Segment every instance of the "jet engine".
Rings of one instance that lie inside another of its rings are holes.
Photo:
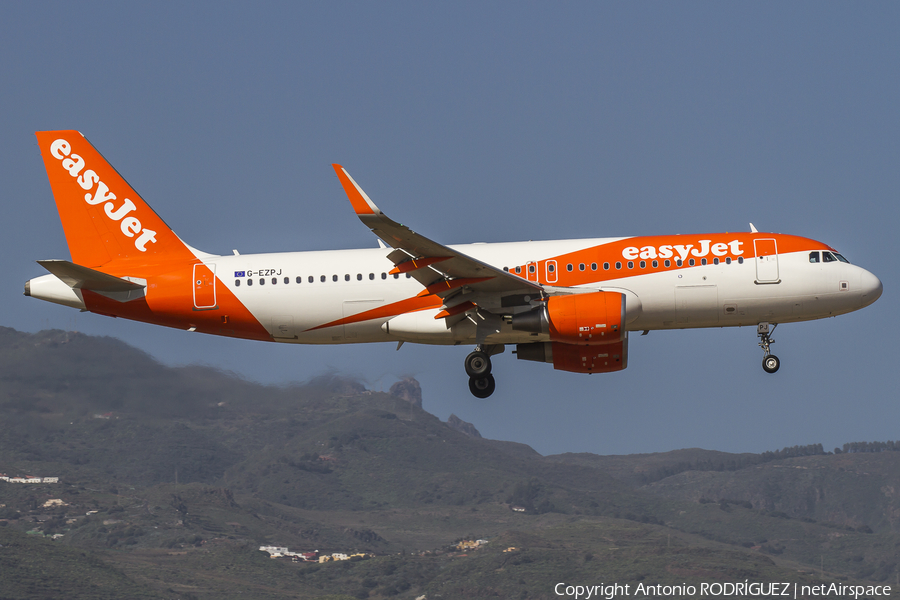
[[[510,321],[513,330],[533,333],[548,334],[552,341],[579,345],[603,345],[622,341],[625,337],[625,331],[623,327],[626,322],[626,297],[623,293],[602,291],[592,293],[551,296],[544,305],[524,313],[513,315]]]

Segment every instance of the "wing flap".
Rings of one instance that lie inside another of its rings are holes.
[[[426,257],[424,258],[412,258],[396,264],[395,268],[388,272],[390,274],[401,274],[422,269],[436,263],[447,260],[451,257]]]

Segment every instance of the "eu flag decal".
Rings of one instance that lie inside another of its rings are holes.
[[[245,271],[235,271],[234,276],[237,277],[245,277]]]

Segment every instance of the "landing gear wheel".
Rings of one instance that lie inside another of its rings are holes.
[[[768,373],[774,373],[779,370],[780,365],[780,361],[777,356],[773,355],[769,355],[764,358],[762,364],[764,370]]]
[[[764,370],[768,373],[775,373],[780,368],[780,360],[774,355],[770,353],[770,346],[774,341],[771,336],[778,324],[771,324],[771,328],[769,322],[760,322],[757,327],[757,334],[760,340],[759,345],[763,350],[764,354],[762,365]]]
[[[487,398],[492,395],[495,390],[496,385],[493,375],[489,374],[479,377],[470,377],[469,382],[469,388],[471,393],[476,397],[482,399]]]
[[[484,377],[491,373],[492,366],[489,356],[484,352],[480,350],[475,350],[468,355],[465,360],[465,371],[471,378]]]

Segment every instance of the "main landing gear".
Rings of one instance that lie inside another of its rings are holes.
[[[464,363],[466,372],[469,376],[469,388],[471,393],[478,398],[484,399],[492,395],[497,385],[491,372],[492,367],[490,355],[498,353],[503,351],[503,345],[498,346],[477,346],[474,351],[467,356]]]
[[[780,361],[777,356],[770,353],[770,345],[775,341],[771,336],[778,324],[772,324],[771,328],[769,322],[763,322],[758,324],[757,334],[760,339],[759,346],[764,350],[764,357],[762,363],[763,369],[768,373],[775,373],[780,368]]]

